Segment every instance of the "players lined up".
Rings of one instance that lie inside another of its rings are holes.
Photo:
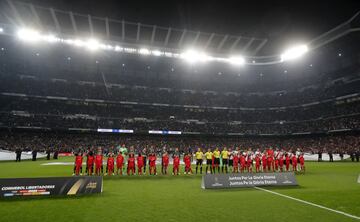
[[[295,152],[287,152],[283,150],[275,149],[277,150],[269,149],[262,151],[258,150],[254,152],[250,149],[247,151],[241,151],[237,148],[234,152],[225,148],[221,151],[217,148],[212,152],[210,148],[205,154],[200,149],[195,153],[196,161],[196,172],[197,174],[199,167],[202,174],[202,166],[204,156],[206,161],[206,172],[209,173],[220,173],[220,165],[221,167],[221,172],[226,173],[233,172],[231,173],[258,172],[273,172],[296,171],[305,171],[305,162],[303,153],[298,150]]]
[[[254,152],[250,149],[247,151],[241,151],[238,149],[232,151],[225,148],[221,151],[217,148],[212,152],[210,148],[204,154],[200,147],[195,154],[196,162],[195,174],[202,173],[204,158],[206,161],[206,173],[220,173],[269,172],[298,171],[305,171],[304,158],[303,154],[299,150],[294,153],[276,149],[277,150],[268,149],[263,152],[258,151]],[[106,162],[106,175],[122,175],[125,173],[128,175],[141,175],[146,174],[146,165],[148,160],[148,169],[149,175],[157,175],[157,157],[154,152],[144,155],[140,152],[136,157],[134,153],[117,152],[119,154],[109,153]],[[85,173],[88,175],[100,175],[104,173],[104,157],[100,148],[95,156],[91,151],[86,154],[75,154],[75,158],[74,175],[82,175],[83,156],[86,156],[86,164]],[[179,175],[180,169],[180,152],[175,152],[172,156],[172,163],[173,167],[172,172],[173,175]],[[193,174],[191,164],[193,155],[188,153],[183,155],[184,169],[184,174]],[[166,151],[161,157],[161,174],[167,175],[170,162],[170,156]]]

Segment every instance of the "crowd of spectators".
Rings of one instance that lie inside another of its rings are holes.
[[[173,130],[187,132],[198,132],[206,134],[225,134],[229,133],[250,134],[289,134],[309,132],[318,133],[340,130],[360,130],[360,105],[358,101],[338,103],[334,102],[305,107],[291,108],[276,110],[239,110],[205,109],[182,107],[170,107],[122,104],[116,103],[92,103],[81,101],[72,101],[54,100],[42,98],[35,98],[0,96],[0,126],[9,128],[26,127],[59,128],[65,129],[72,128],[82,128],[95,129],[99,128],[122,129],[131,129],[137,132],[145,132],[149,130]]]
[[[300,91],[296,90],[288,91],[280,91],[268,93],[258,92],[245,93],[239,92],[220,92],[209,89],[204,91],[193,89],[188,90],[184,89],[175,89],[170,86],[167,88],[155,88],[144,86],[118,85],[110,83],[88,82],[75,82],[68,81],[32,78],[26,78],[22,79],[16,76],[8,77],[1,77],[2,84],[0,91],[8,93],[16,93],[39,96],[55,96],[82,99],[91,99],[117,101],[125,101],[141,103],[155,103],[179,105],[188,105],[212,107],[224,107],[237,108],[241,107],[250,108],[261,108],[291,106],[298,106],[303,104],[325,100],[358,92],[358,87],[360,79],[346,83],[343,82],[307,88]]]
[[[285,123],[273,123],[269,124],[257,123],[244,123],[234,124],[222,122],[210,122],[206,123],[156,120],[146,121],[129,121],[121,119],[112,119],[100,118],[96,119],[78,118],[69,118],[61,116],[39,115],[22,116],[2,114],[0,119],[1,127],[16,128],[30,127],[35,128],[64,129],[74,128],[95,129],[101,128],[112,129],[126,129],[133,130],[137,133],[142,132],[146,132],[150,130],[167,130],[187,132],[196,132],[204,134],[225,134],[232,133],[256,135],[259,134],[286,134],[309,133],[325,133],[333,131],[350,130],[358,130],[360,126],[359,116],[350,118],[321,119],[312,121]]]
[[[165,149],[171,153],[175,148],[179,148],[181,152],[193,152],[199,147],[205,149],[209,148],[213,149],[217,147],[221,149],[225,147],[232,149],[239,148],[243,150],[250,148],[254,150],[258,149],[263,150],[269,147],[283,149],[288,151],[293,150],[300,149],[304,152],[315,154],[319,152],[345,153],[350,154],[359,151],[360,145],[360,135],[355,135],[322,136],[292,137],[220,137],[186,136],[151,136],[121,135],[107,134],[85,133],[76,133],[44,132],[40,133],[28,132],[18,132],[0,131],[0,149],[16,150],[20,148],[25,151],[30,151],[35,150],[39,151],[56,150],[62,152],[77,152],[81,150],[85,151],[90,148],[94,149],[101,147],[104,149],[105,153],[120,146],[125,146],[132,149],[136,152],[145,149],[152,149],[159,154]]]

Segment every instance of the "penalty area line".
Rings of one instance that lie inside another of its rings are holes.
[[[276,192],[262,188],[258,187],[254,187],[255,189],[263,191],[276,195],[293,200],[309,205],[317,207],[323,209],[340,214],[354,219],[360,220],[360,217],[353,215],[340,211],[329,208],[321,205],[310,202],[296,198],[289,196]]]

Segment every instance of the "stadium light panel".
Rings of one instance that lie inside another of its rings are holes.
[[[139,48],[139,54],[144,55],[149,55],[150,54],[150,50],[149,50],[145,48],[141,48],[140,50]]]
[[[95,39],[90,39],[86,42],[85,46],[86,44],[86,48],[88,48],[90,50],[97,50],[100,46],[99,42]]]
[[[86,43],[84,41],[77,39],[73,41],[73,44],[76,46],[81,47],[85,45]]]
[[[160,56],[164,54],[164,53],[158,50],[153,50],[151,53],[155,56]]]
[[[100,44],[99,47],[104,50],[114,50],[115,49],[112,45],[104,44]]]
[[[114,49],[114,50],[119,52],[124,50],[123,49],[123,48],[117,45],[116,45]]]
[[[173,57],[173,53],[169,52],[165,52],[164,55],[167,57]]]
[[[124,51],[127,53],[136,53],[137,50],[134,48],[124,48]]]
[[[48,42],[52,43],[60,41],[60,39],[55,36],[51,34],[45,36],[43,36],[43,40],[47,41]]]
[[[245,63],[245,59],[241,56],[237,56],[235,57],[230,57],[228,61],[232,64],[237,65],[244,65]]]
[[[302,56],[306,53],[308,52],[308,47],[305,45],[299,45],[297,46],[296,46],[287,50],[282,54],[281,55],[281,61],[286,61],[296,59]]]
[[[0,27],[0,32],[1,34],[4,30],[4,29]]]
[[[198,52],[194,50],[189,50],[181,54],[180,55],[181,58],[191,63],[202,62],[204,62],[210,60],[209,56],[202,52]]]
[[[23,28],[25,29],[20,29],[17,33],[18,38],[24,41],[33,42],[35,42],[41,40],[41,36],[39,32],[35,30],[29,29],[27,29]]]
[[[74,44],[74,40],[70,39],[67,39],[62,41],[67,44],[72,45]]]

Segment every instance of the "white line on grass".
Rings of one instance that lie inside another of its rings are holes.
[[[340,214],[344,215],[345,216],[359,220],[360,220],[360,217],[353,215],[340,211],[336,210],[320,205],[310,202],[299,199],[289,196],[279,193],[262,188],[258,187],[253,187],[256,189],[270,193],[283,197],[300,202],[306,204],[313,206],[330,211]]]

